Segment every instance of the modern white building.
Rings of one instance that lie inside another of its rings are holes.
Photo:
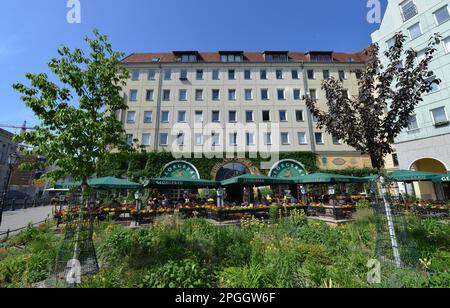
[[[436,33],[440,33],[443,38],[430,68],[434,72],[436,77],[443,82],[439,85],[434,85],[433,91],[425,96],[423,102],[416,108],[415,113],[410,120],[409,127],[395,140],[397,151],[396,155],[401,169],[447,173],[450,169],[450,42],[450,0],[388,0],[388,5],[380,29],[372,34],[372,41],[380,45],[380,54],[384,54],[394,42],[393,38],[396,33],[402,31],[407,37],[406,48],[413,48],[417,53],[417,61],[421,60],[430,38]],[[445,197],[450,198],[450,185],[444,184],[421,183],[415,186],[416,194],[424,199],[432,199],[438,197]],[[386,58],[382,56],[382,62],[386,62]]]

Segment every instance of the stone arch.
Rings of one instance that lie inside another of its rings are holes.
[[[416,194],[419,198],[427,200],[436,199],[441,199],[445,198],[450,195],[450,187],[446,184],[437,184],[430,182],[417,182],[413,184],[414,188]],[[444,173],[448,173],[448,168],[446,164],[440,160],[435,158],[420,158],[415,161],[409,166],[409,170],[421,171],[425,172]]]
[[[221,169],[228,165],[233,163],[238,164],[245,166],[248,172],[247,173],[255,174],[259,174],[260,172],[259,171],[250,160],[246,159],[224,159],[223,161],[217,164],[212,168],[211,173],[211,178],[217,180],[218,174]]]

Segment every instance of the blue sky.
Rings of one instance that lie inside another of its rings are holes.
[[[56,54],[56,50],[62,45],[72,47],[84,47],[82,38],[96,28],[108,35],[115,49],[126,53],[156,51],[191,50],[207,51],[228,50],[246,50],[250,51],[279,50],[301,51],[314,50],[357,51],[370,45],[370,33],[377,29],[378,25],[366,22],[367,8],[367,0],[347,0],[343,1],[329,0],[286,0],[282,1],[252,0],[129,0],[125,1],[113,0],[81,0],[81,24],[69,24],[66,20],[67,11],[66,0],[15,0],[3,5],[3,11],[0,26],[0,124],[19,125],[26,119],[32,126],[38,122],[11,86],[15,82],[26,82],[24,76],[26,72],[48,72],[46,64]],[[383,0],[383,10],[387,1]]]

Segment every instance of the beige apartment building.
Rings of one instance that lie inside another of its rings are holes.
[[[258,52],[224,51],[216,52],[179,51],[170,53],[132,53],[121,62],[130,71],[131,77],[123,93],[129,109],[121,112],[119,116],[128,135],[128,142],[144,147],[149,151],[178,151],[194,153],[229,152],[312,152],[318,155],[317,165],[322,169],[337,169],[371,167],[370,159],[317,128],[314,119],[308,110],[302,97],[306,94],[316,97],[321,105],[325,107],[324,94],[320,87],[324,79],[332,77],[341,79],[349,95],[356,95],[358,90],[358,72],[364,69],[366,52],[344,53],[313,51],[305,53],[301,52],[274,51]]]

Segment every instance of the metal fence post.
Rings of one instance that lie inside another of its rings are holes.
[[[33,208],[36,208],[36,203],[37,205],[36,199],[33,199]]]
[[[27,208],[27,201],[28,201],[26,197],[23,201],[23,204],[22,208],[25,209]]]
[[[11,204],[11,211],[15,211],[15,198],[13,198]]]

